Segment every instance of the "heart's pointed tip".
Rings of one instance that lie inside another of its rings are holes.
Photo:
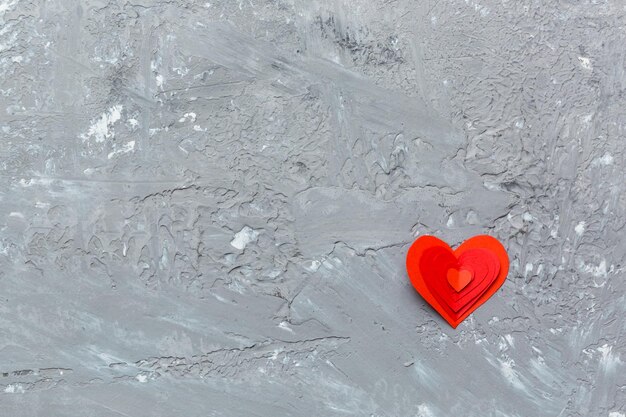
[[[451,319],[444,317],[444,318],[449,325],[455,330],[460,323],[461,322],[456,322]]]

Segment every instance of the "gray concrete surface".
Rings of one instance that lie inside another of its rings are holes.
[[[184,417],[203,416],[485,416],[622,417],[626,416],[625,263],[626,6],[622,0],[427,0],[207,0],[0,0],[0,413],[4,416]],[[454,245],[479,232],[495,235],[507,246],[512,262],[508,280],[496,295],[454,331],[412,290],[404,269],[405,250],[417,235],[434,234]]]

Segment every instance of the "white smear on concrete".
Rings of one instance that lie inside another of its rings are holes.
[[[239,232],[235,234],[234,239],[229,243],[234,247],[239,250],[243,250],[249,243],[254,241],[259,237],[259,232],[245,225]]]
[[[485,17],[489,15],[491,10],[487,7],[482,5],[477,2],[474,2],[469,0],[465,0],[465,3],[471,7],[473,7],[475,11],[479,13],[481,17]]]
[[[141,383],[146,383],[148,379],[146,375],[140,374],[139,374],[134,378]]]
[[[455,223],[453,217],[451,216],[450,215],[447,221],[446,226],[449,228],[454,227]]]
[[[293,333],[293,329],[290,328],[287,322],[283,321],[277,326],[280,328],[290,332]]]
[[[582,261],[579,262],[578,267],[581,272],[589,273],[595,277],[599,278],[602,277],[606,277],[608,273],[607,264],[605,259],[602,259],[598,265],[587,264]]]
[[[18,31],[9,32],[11,25],[4,25],[0,24],[0,38],[4,40],[4,43],[0,43],[0,52],[7,50],[14,46],[17,40],[18,36]],[[0,22],[3,22],[3,18],[6,11],[16,3],[16,1],[9,3],[5,2],[0,3]]]
[[[227,302],[229,301],[215,293],[211,293],[211,295],[215,297],[218,301],[226,303],[229,303]]]
[[[53,180],[49,178],[32,178],[30,179],[20,179],[19,184],[23,187],[28,187],[36,185],[46,186],[50,186],[53,182]]]
[[[579,56],[578,59],[581,66],[583,68],[591,71],[593,68],[590,58],[581,56]]]
[[[626,415],[620,412],[615,411],[611,411],[613,412],[610,412],[608,417],[626,417]]]
[[[535,266],[531,263],[527,263],[525,266],[524,275],[525,277],[529,276],[527,275],[532,272],[534,267]]]
[[[590,128],[591,126],[591,122],[593,118],[594,114],[595,113],[590,113],[581,116],[580,119],[585,128]]]
[[[164,84],[164,78],[161,74],[157,74],[159,75],[156,75],[156,83],[158,88],[162,88],[162,87]]]
[[[417,416],[420,417],[435,417],[435,416],[428,405],[424,403],[423,403],[418,406],[418,412]]]
[[[575,227],[575,231],[578,236],[582,236],[583,232],[584,234],[586,224],[585,221],[580,221]]]
[[[498,347],[501,352],[504,351],[508,348],[506,343],[501,339],[498,344]]]
[[[320,268],[321,264],[321,262],[317,260],[313,260],[305,262],[304,267],[308,272],[315,272]]]
[[[542,274],[544,267],[544,265],[543,264],[539,264],[538,269],[537,267],[536,275],[539,276]]]
[[[163,250],[161,258],[159,262],[159,267],[161,270],[165,270],[169,268],[169,259],[168,242],[166,239],[163,244]]]
[[[24,393],[25,391],[24,387],[20,384],[10,384],[6,386],[4,390],[5,393]]]
[[[0,16],[2,16],[9,10],[17,3],[17,0],[13,0],[11,1],[8,0],[0,2]]]
[[[604,166],[608,166],[613,165],[614,161],[614,157],[610,154],[609,153],[605,153],[602,157],[594,159],[592,162],[593,167],[594,166],[602,165]]]
[[[111,159],[116,156],[122,154],[134,151],[135,147],[135,141],[129,141],[128,143],[124,144],[121,148],[111,152],[108,155],[108,159]]]
[[[122,105],[117,105],[112,107],[107,111],[103,113],[99,119],[93,122],[86,134],[82,134],[80,137],[85,141],[92,138],[97,142],[101,143],[102,142],[109,138],[114,137],[114,133],[111,129],[114,124],[121,119],[121,114],[123,107]]]
[[[510,359],[503,360],[499,359],[500,367],[500,371],[505,378],[516,388],[521,390],[525,390],[525,388],[521,381],[520,381],[518,373],[514,370],[515,364],[514,360]]]
[[[191,122],[195,122],[197,117],[196,113],[192,112],[188,112],[190,113],[185,113],[179,120],[180,123],[183,123],[190,119]]]
[[[622,363],[618,355],[613,352],[613,346],[606,344],[597,348],[597,351],[601,353],[600,365],[606,373],[607,372],[612,371],[616,369]]]

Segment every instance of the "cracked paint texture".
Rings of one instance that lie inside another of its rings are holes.
[[[626,417],[625,181],[626,89],[626,10],[621,0],[474,1],[344,0],[0,0],[0,407],[4,416],[372,416]],[[454,331],[413,291],[403,267],[407,248],[417,235],[434,234],[454,245],[477,233],[499,237],[509,252],[512,270],[501,290]]]

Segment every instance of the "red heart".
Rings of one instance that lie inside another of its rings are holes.
[[[464,242],[454,251],[444,242],[433,236],[422,236],[414,242],[407,253],[407,272],[414,287],[427,302],[454,328],[495,293],[504,282],[508,273],[509,262],[507,252],[498,240],[490,236],[480,235],[471,238]]]
[[[468,285],[473,278],[473,273],[467,269],[459,270],[454,268],[450,268],[447,273],[447,280],[448,282],[456,292],[459,292]]]

